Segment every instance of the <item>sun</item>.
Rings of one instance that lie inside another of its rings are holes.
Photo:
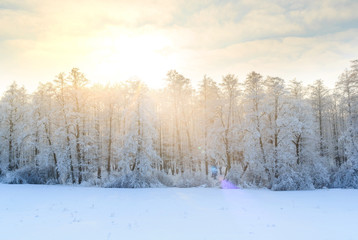
[[[149,86],[149,87],[156,88],[162,87],[166,72],[176,67],[177,61],[171,42],[168,38],[163,35],[149,34],[133,35],[127,34],[123,34],[118,36],[104,37],[97,39],[96,45],[92,59],[93,62],[91,71],[96,78],[100,77],[102,82],[114,82],[123,81],[133,77],[139,78]]]

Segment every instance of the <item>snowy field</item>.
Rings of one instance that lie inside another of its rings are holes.
[[[137,189],[110,189],[64,186],[18,185],[6,185],[0,184],[0,239],[8,240],[33,239],[94,239],[98,240],[107,239],[177,239],[184,240],[193,239],[197,240],[204,239],[222,240],[233,239],[272,239],[276,240],[283,239],[358,239],[358,190],[320,190],[310,191],[276,192],[265,190],[212,189],[200,188],[183,189],[177,188]]]

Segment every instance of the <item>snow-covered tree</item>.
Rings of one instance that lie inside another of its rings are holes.
[[[262,76],[255,72],[251,72],[247,77],[244,83],[244,95],[243,99],[245,108],[245,128],[244,126],[245,134],[243,143],[244,145],[244,153],[245,165],[243,169],[243,181],[250,185],[263,186],[267,186],[269,182],[269,169],[267,164],[266,145],[264,135],[265,124],[264,119],[266,114],[264,101],[265,97],[264,86],[264,82]]]
[[[216,119],[219,105],[219,89],[216,83],[210,78],[205,75],[200,85],[199,94],[199,111],[201,111],[200,125],[199,126],[203,132],[201,135],[202,139],[200,139],[201,145],[201,151],[205,167],[205,174],[208,175],[209,173],[209,164],[216,164],[212,160],[215,158],[211,157],[210,151],[212,152],[210,145],[214,146],[218,142],[211,142],[212,136],[210,136],[211,130],[210,132],[210,127],[214,127],[214,123]]]
[[[225,75],[220,84],[205,76],[197,89],[193,89],[189,80],[174,70],[168,72],[166,88],[150,90],[139,81],[135,80],[104,86],[99,84],[89,87],[85,75],[75,67],[68,73],[59,73],[53,82],[42,83],[31,96],[14,82],[3,95],[0,102],[0,180],[13,183],[57,183],[90,184],[126,187],[154,186],[160,183],[172,186],[184,186],[213,185],[209,176],[209,165],[215,165],[226,180],[245,186],[265,187],[278,190],[322,188],[326,186],[358,188],[358,60],[354,60],[349,69],[342,74],[334,89],[329,90],[320,79],[308,88],[295,79],[286,85],[283,79],[276,77],[263,78],[259,73],[251,72],[243,83],[239,82],[236,76],[231,74]]]
[[[2,169],[6,169],[11,171],[17,169],[27,162],[29,159],[24,158],[24,153],[22,150],[24,149],[24,145],[29,135],[29,130],[26,124],[28,109],[28,96],[24,88],[18,86],[15,81],[5,93],[1,100],[1,128],[0,132],[1,138],[1,161]]]
[[[40,84],[37,90],[33,95],[32,100],[32,118],[33,122],[32,126],[36,132],[33,134],[33,138],[35,153],[35,160],[37,164],[39,164],[52,167],[54,172],[55,179],[58,180],[60,176],[59,171],[58,164],[58,151],[59,151],[54,134],[54,130],[56,122],[56,112],[58,109],[55,103],[55,90],[53,84],[49,82],[45,84]]]
[[[150,101],[146,96],[147,87],[140,81],[129,82],[131,91],[131,114],[129,118],[129,127],[125,137],[124,145],[121,150],[120,148],[119,155],[120,160],[118,164],[121,172],[124,178],[121,183],[121,185],[128,185],[128,187],[134,187],[138,186],[147,187],[154,183],[155,183],[154,174],[157,165],[161,164],[161,160],[154,147],[154,142],[157,138],[156,130],[154,126],[155,122],[155,118],[152,113],[154,109]]]
[[[184,172],[185,166],[189,165],[188,160],[193,156],[189,155],[192,150],[191,135],[188,123],[188,111],[191,111],[190,107],[192,90],[190,84],[190,80],[185,77],[174,70],[172,70],[167,73],[167,90],[169,94],[168,99],[171,105],[169,110],[171,115],[170,120],[172,126],[170,126],[172,132],[171,133],[172,137],[171,142],[172,157],[173,161],[172,169],[175,173]]]
[[[351,69],[344,72],[337,83],[336,87],[340,94],[341,98],[341,105],[343,109],[342,116],[344,124],[344,130],[341,134],[340,140],[343,144],[347,161],[342,164],[335,175],[333,185],[336,187],[351,187],[358,188],[358,106],[358,60],[352,61]]]
[[[319,142],[320,150],[320,155],[323,156],[327,156],[327,145],[325,141],[327,132],[326,127],[327,126],[326,121],[326,112],[328,105],[328,96],[329,92],[328,90],[324,85],[322,80],[316,80],[314,84],[310,86],[311,94],[310,98],[311,100],[312,106],[315,113],[319,128],[320,144]]]
[[[229,74],[224,76],[220,85],[222,90],[219,108],[218,112],[219,116],[218,121],[221,123],[218,127],[218,133],[220,137],[220,143],[224,148],[223,156],[225,163],[225,171],[224,175],[226,176],[230,170],[232,166],[233,159],[234,153],[237,149],[238,144],[234,141],[237,140],[235,128],[237,128],[238,123],[238,119],[236,115],[236,110],[238,106],[239,88],[239,84],[238,79],[235,75]]]

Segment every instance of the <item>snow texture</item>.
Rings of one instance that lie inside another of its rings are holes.
[[[356,219],[358,215],[358,190],[347,189],[343,190],[334,189],[326,190],[277,192],[266,190],[254,190],[206,188],[193,188],[187,189],[175,188],[121,189],[89,188],[76,186],[44,185],[12,185],[0,184],[0,238],[9,240],[34,239],[38,240],[47,239],[173,239],[187,240],[216,239],[263,239],[267,240],[294,239],[357,239],[358,231]]]

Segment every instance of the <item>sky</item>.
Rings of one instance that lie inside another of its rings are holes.
[[[310,84],[321,78],[327,86],[332,87],[340,74],[350,66],[350,61],[358,58],[358,0],[323,0],[319,1],[305,0],[274,0],[270,1],[254,0],[239,0],[235,1],[221,0],[188,1],[176,0],[149,0],[145,1],[133,0],[76,0],[49,1],[41,0],[0,0],[0,93],[4,92],[12,82],[16,81],[30,92],[35,91],[39,82],[52,81],[59,72],[68,72],[74,67],[78,67],[92,83],[114,83],[132,78],[139,78],[153,88],[165,87],[166,73],[173,68],[191,80],[194,87],[206,75],[219,82],[225,74],[235,74],[242,82],[250,71],[255,71],[264,76],[278,76],[288,81],[294,79]]]

